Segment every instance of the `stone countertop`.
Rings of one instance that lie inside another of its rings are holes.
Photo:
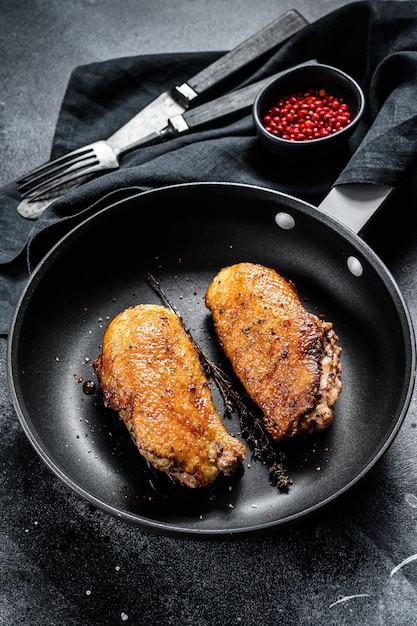
[[[6,340],[0,339],[1,536],[0,549],[0,623],[9,626],[99,626],[123,624],[158,624],[162,626],[267,625],[409,626],[417,623],[417,399],[415,394],[398,435],[384,457],[344,499],[302,524],[264,536],[207,541],[197,541],[150,534],[114,518],[82,501],[48,470],[31,446],[17,420],[8,391],[6,368]],[[0,1],[1,92],[1,184],[9,181],[47,158],[59,107],[71,70],[77,65],[117,57],[160,52],[229,49],[293,4],[287,1],[209,0],[186,0],[181,3],[96,0]],[[397,282],[415,321],[417,314],[417,239],[403,223],[393,223],[385,212],[381,222],[389,229],[380,240],[381,226],[373,243]],[[310,21],[346,3],[336,0],[304,1],[296,6]]]

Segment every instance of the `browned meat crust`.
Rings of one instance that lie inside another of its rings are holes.
[[[246,446],[227,432],[215,408],[207,381],[201,368],[197,351],[184,330],[178,317],[166,307],[154,305],[138,305],[122,312],[110,323],[104,335],[101,356],[93,363],[100,382],[105,403],[118,412],[135,440],[140,453],[156,468],[172,476],[182,484],[192,488],[209,486],[220,473],[231,474],[244,458]]]
[[[253,400],[263,411],[266,428],[275,440],[295,435],[304,430],[310,432],[328,427],[333,419],[333,407],[341,389],[340,373],[341,369],[339,358],[341,350],[336,344],[338,338],[329,322],[323,322],[316,316],[308,312],[300,301],[294,287],[274,270],[260,265],[249,263],[241,263],[222,269],[212,282],[206,294],[206,305],[211,310],[215,329],[220,343],[238,377]]]

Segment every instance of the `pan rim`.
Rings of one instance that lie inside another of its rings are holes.
[[[368,244],[342,223],[328,215],[320,212],[314,205],[284,193],[256,185],[224,182],[196,182],[170,185],[160,188],[143,191],[133,188],[131,194],[109,204],[96,213],[87,217],[64,235],[36,265],[23,290],[15,310],[7,344],[7,366],[9,385],[13,404],[23,430],[37,453],[51,471],[57,477],[82,499],[114,517],[153,533],[199,539],[263,533],[285,527],[304,520],[338,500],[360,481],[381,458],[393,442],[406,416],[414,389],[416,370],[416,355],[415,336],[411,316],[404,298],[392,274]],[[20,400],[14,371],[17,366],[16,346],[18,342],[16,335],[30,300],[31,291],[36,289],[36,284],[42,280],[42,276],[54,262],[55,257],[61,253],[83,229],[113,213],[119,206],[133,201],[139,197],[158,194],[181,193],[184,189],[201,190],[207,188],[232,191],[239,190],[283,198],[298,211],[304,211],[340,232],[358,247],[363,248],[378,267],[384,274],[401,310],[410,341],[410,349],[409,358],[410,364],[408,380],[403,384],[406,389],[402,406],[389,435],[382,443],[377,453],[355,477],[328,498],[308,508],[280,519],[253,525],[247,525],[225,530],[184,526],[163,522],[134,514],[104,502],[78,485],[50,457],[30,427],[30,415],[26,416]]]

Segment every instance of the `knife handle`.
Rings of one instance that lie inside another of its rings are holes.
[[[307,20],[295,9],[291,9],[250,37],[185,83],[175,88],[176,96],[183,105],[188,108],[190,101],[199,96],[224,79],[278,46],[308,24]]]
[[[195,130],[200,127],[252,106],[257,95],[264,86],[279,76],[287,72],[287,69],[265,78],[250,85],[224,95],[218,98],[194,108],[190,109],[181,115],[174,116],[169,120],[171,125],[175,127],[178,134],[189,130]],[[308,60],[299,66],[310,65],[318,62],[314,60]],[[186,127],[182,126],[182,121],[186,122]]]

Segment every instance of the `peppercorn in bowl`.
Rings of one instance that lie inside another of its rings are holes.
[[[365,97],[359,84],[350,76],[338,68],[322,64],[308,64],[290,70],[273,80],[262,89],[256,98],[253,107],[253,117],[258,137],[261,142],[270,152],[282,158],[295,159],[302,159],[330,154],[343,148],[359,123],[365,108]]]

